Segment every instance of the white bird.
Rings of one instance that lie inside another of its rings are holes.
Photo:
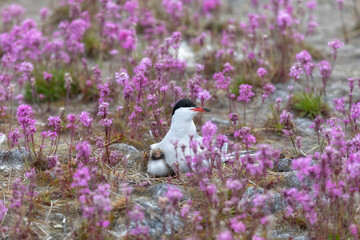
[[[170,129],[161,142],[150,145],[152,151],[157,152],[154,154],[150,154],[150,158],[147,167],[147,172],[153,175],[160,176],[167,176],[171,174],[176,163],[179,163],[179,170],[183,172],[189,171],[188,165],[185,159],[185,156],[195,155],[189,146],[191,139],[197,141],[201,146],[202,142],[202,137],[197,134],[196,127],[193,121],[194,116],[199,112],[210,112],[210,110],[202,107],[197,107],[194,101],[187,99],[182,99],[176,103],[173,109]],[[184,152],[181,146],[185,146]]]

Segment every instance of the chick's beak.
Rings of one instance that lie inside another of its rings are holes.
[[[211,112],[209,109],[201,107],[194,107],[196,108],[191,108],[192,111],[205,112]]]

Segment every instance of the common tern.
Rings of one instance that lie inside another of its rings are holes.
[[[191,140],[197,141],[202,145],[202,137],[197,134],[196,126],[193,121],[194,116],[199,112],[210,112],[210,110],[206,108],[196,106],[195,102],[189,99],[183,99],[178,101],[173,108],[171,125],[169,130],[161,142],[150,145],[151,151],[150,158],[147,165],[147,172],[153,175],[160,176],[167,176],[173,173],[173,169],[177,163],[180,171],[185,172],[189,171],[189,166],[184,158],[194,154],[189,145]]]

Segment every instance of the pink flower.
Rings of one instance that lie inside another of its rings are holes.
[[[228,189],[237,191],[242,189],[243,187],[243,186],[239,180],[235,179],[229,178],[226,183],[226,186]]]
[[[238,220],[239,219],[235,217],[235,218],[230,219],[230,225],[232,230],[236,233],[242,233],[242,234],[246,232],[246,225],[242,222]]]
[[[262,98],[265,99],[269,97],[269,95],[275,91],[275,87],[271,84],[268,83],[264,86],[263,87],[264,93],[262,94]]]
[[[290,14],[284,11],[280,11],[278,15],[276,20],[279,27],[283,30],[287,29],[285,28],[291,26],[293,24],[293,20]]]
[[[243,101],[245,103],[249,102],[252,97],[256,95],[251,91],[252,87],[251,85],[247,84],[241,84],[239,87],[239,98],[238,96],[237,101]]]
[[[179,189],[175,187],[168,187],[167,192],[165,195],[166,199],[167,197],[168,199],[174,207],[180,202],[183,196],[183,195]]]
[[[125,72],[119,72],[121,73],[116,72],[115,75],[116,82],[121,86],[125,86],[125,84],[127,84],[130,78],[128,74]]]
[[[11,142],[11,146],[13,147],[19,144],[18,139],[19,141],[19,137],[20,139],[23,135],[20,134],[19,129],[14,129],[14,130],[9,132],[8,136]]]
[[[198,100],[199,98],[202,105],[207,101],[211,99],[211,93],[210,95],[209,91],[205,90],[201,90],[198,94]]]
[[[51,169],[55,167],[57,162],[59,161],[57,159],[59,158],[55,155],[50,155],[48,156],[47,157],[48,167]]]
[[[1,200],[0,201],[0,220],[2,220],[6,213],[8,209],[8,207],[7,209]]]
[[[233,237],[231,231],[227,230],[221,233],[217,236],[217,240],[233,240]]]
[[[225,76],[224,76],[222,72],[218,72],[220,73],[215,73],[213,76],[213,77],[216,81],[215,84],[216,82],[216,87],[222,89],[227,89],[230,83],[231,83],[231,79],[229,77]]]
[[[236,123],[239,119],[238,115],[235,113],[230,113],[229,116],[230,121],[235,125],[236,125]]]
[[[56,132],[59,132],[60,131],[62,127],[61,122],[62,122],[59,116],[50,116],[48,119],[49,124],[47,125],[53,127]]]
[[[351,234],[355,237],[356,237],[358,233],[357,226],[355,224],[351,224],[349,227],[349,230]],[[1,220],[1,216],[0,218]]]
[[[92,126],[91,125],[93,120],[93,118],[91,118],[87,112],[83,111],[80,115],[79,118],[80,122],[86,127],[88,128]]]
[[[294,64],[290,69],[290,71],[289,76],[295,79],[296,80],[298,80],[303,73],[303,70],[300,63],[299,64],[298,62]]]
[[[144,213],[140,207],[136,205],[133,209],[133,210],[128,213],[128,215],[130,219],[131,220],[136,222],[141,221],[145,218],[145,214]]]
[[[202,141],[204,145],[208,148],[211,146],[212,140],[215,135],[217,131],[217,126],[210,121],[207,121],[202,127],[202,131],[203,139]]]
[[[335,40],[328,42],[328,46],[334,49],[332,50],[335,51],[338,49],[343,47],[344,45],[345,44],[338,39],[335,39]]]
[[[211,14],[209,13],[213,11],[217,8],[221,6],[221,1],[219,0],[204,0],[203,3],[203,12],[206,14]]]
[[[257,75],[261,78],[263,78],[267,73],[266,69],[264,68],[259,68],[257,71]]]
[[[313,60],[312,59],[312,58],[310,54],[305,50],[302,51],[296,54],[296,58],[298,62],[299,62],[303,65],[305,65]]]
[[[292,166],[293,170],[297,170],[297,176],[301,182],[304,178],[304,177],[308,176],[310,172],[311,166],[310,166],[312,158],[311,156],[307,156],[309,157],[294,159],[292,162]]]
[[[312,10],[316,9],[317,5],[317,4],[316,0],[311,0],[306,3],[306,7],[310,10]]]
[[[330,63],[328,61],[324,60],[325,61],[322,61],[318,64],[320,73],[322,78],[324,79],[328,79],[330,77],[332,70]]]
[[[43,21],[48,15],[49,15],[50,11],[47,7],[43,7],[40,11],[40,16]]]
[[[45,80],[45,81],[49,83],[51,80],[53,76],[53,75],[49,73],[44,71],[43,73],[43,77]]]
[[[75,173],[73,177],[73,182],[71,185],[71,187],[87,187],[88,185],[88,183],[91,179],[89,170],[87,167],[83,167],[79,169],[78,169]]]
[[[253,143],[257,142],[256,141],[256,138],[251,134],[250,133],[250,128],[248,127],[244,127],[234,133],[234,137],[239,137],[247,147],[251,147]]]
[[[345,111],[345,102],[344,104],[345,97],[341,97],[343,98],[334,99],[333,101],[335,108],[336,111],[343,112]]]
[[[286,127],[290,128],[291,124],[291,120],[293,119],[293,114],[292,114],[286,110],[282,110],[284,111],[280,114],[280,118],[279,122],[284,124]]]
[[[82,142],[79,142],[76,146],[77,153],[76,157],[82,162],[84,163],[88,163],[89,159],[91,155],[91,149],[90,144],[86,141]]]
[[[183,15],[183,5],[181,1],[167,0],[162,0],[162,4],[165,9],[166,12],[175,19],[180,19]]]

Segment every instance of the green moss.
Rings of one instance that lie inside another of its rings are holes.
[[[323,60],[324,58],[324,56],[321,51],[320,51],[313,46],[309,44],[303,43],[303,45],[302,46],[298,45],[295,46],[298,46],[296,53],[301,51],[304,50],[308,51],[311,55],[314,60]]]
[[[50,18],[50,23],[54,25],[56,25],[60,23],[60,22],[64,20],[68,20],[69,18],[69,5],[66,5],[56,8]]]
[[[85,45],[85,51],[87,56],[93,57],[97,55],[99,53],[100,49],[100,44],[99,35],[94,28],[90,28],[90,29],[86,31],[83,41]]]
[[[323,100],[322,96],[312,93],[306,93],[300,92],[302,93],[298,93],[294,94],[293,99],[293,109],[297,110],[299,112],[299,116],[302,117],[307,117],[311,119],[313,119],[317,116],[325,116],[328,110],[328,106],[327,105]]]
[[[335,234],[332,233],[328,234],[328,235],[327,239],[330,240],[340,240],[341,239],[340,234],[333,233]]]
[[[34,70],[35,83],[36,93],[44,95],[44,100],[45,102],[49,101],[53,102],[58,101],[64,99],[66,95],[65,82],[64,78],[66,72],[70,72],[72,76],[71,71],[68,69],[61,68],[61,69],[44,70],[41,68]],[[24,95],[26,101],[31,102],[33,98],[32,93],[32,88],[29,82],[28,84],[25,85],[25,97]],[[71,93],[78,93],[79,89],[77,80],[73,77],[73,82],[71,90]],[[52,74],[53,76],[49,84],[43,77],[43,71],[46,71]]]
[[[235,81],[233,81],[229,88],[230,92],[231,93],[236,95],[237,97],[239,94],[239,86],[242,84],[246,84],[253,85],[253,84],[250,80],[246,79],[245,78],[243,75],[239,75],[235,77]]]

